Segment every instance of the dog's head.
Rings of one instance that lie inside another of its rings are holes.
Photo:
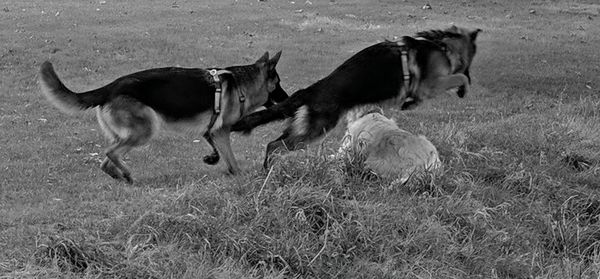
[[[280,85],[280,79],[278,74],[276,70],[276,66],[279,60],[281,55],[281,51],[279,51],[271,58],[269,58],[269,53],[267,52],[260,58],[254,64],[259,68],[263,78],[264,78],[264,90],[266,90],[268,94],[268,97],[266,101],[263,105],[268,108],[274,104],[284,101],[288,98],[288,94],[284,91]]]
[[[454,74],[461,73],[468,77],[469,82],[471,82],[470,71],[470,67],[477,50],[476,41],[478,34],[483,30],[479,29],[470,29],[459,27],[453,25],[449,28],[445,30],[434,30],[419,32],[415,36],[426,39],[444,46],[446,53],[451,65],[451,72]],[[460,87],[457,93],[460,98],[464,97],[465,91],[465,87]]]
[[[465,28],[461,28],[454,25],[445,31],[460,35],[459,36],[449,37],[442,40],[446,45],[448,49],[448,54],[453,67],[453,73],[464,73],[470,80],[469,69],[476,53],[477,47],[475,42],[478,35],[482,30],[478,29],[470,30]]]

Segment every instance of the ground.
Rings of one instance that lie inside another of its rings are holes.
[[[0,208],[0,278],[47,278],[112,277],[137,278],[595,278],[599,277],[600,203],[600,5],[597,0],[479,1],[428,1],[433,9],[422,9],[426,1],[405,0],[249,1],[61,0],[35,1],[4,0],[0,6]],[[447,28],[451,24],[483,30],[478,39],[478,52],[472,68],[473,89],[464,100],[447,93],[411,111],[389,111],[403,129],[427,136],[438,148],[445,167],[444,175],[421,179],[403,187],[390,187],[387,181],[359,176],[356,166],[343,167],[327,158],[339,145],[343,124],[310,149],[281,158],[269,174],[260,169],[265,146],[282,129],[279,122],[257,129],[251,136],[233,135],[233,150],[246,172],[238,176],[225,175],[224,166],[205,166],[200,158],[209,152],[198,136],[163,133],[148,146],[132,152],[127,160],[136,181],[132,186],[113,180],[98,169],[106,144],[91,112],[71,116],[60,113],[41,96],[36,75],[42,61],[52,61],[60,77],[76,92],[99,87],[124,74],[153,67],[169,66],[206,67],[251,63],[266,51],[284,50],[278,68],[284,88],[291,93],[323,77],[357,51],[373,43],[429,29]]]

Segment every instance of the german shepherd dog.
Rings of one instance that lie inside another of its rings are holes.
[[[318,138],[336,126],[342,114],[357,106],[378,103],[389,103],[393,100],[402,105],[408,96],[412,99],[412,103],[402,107],[408,108],[448,90],[459,87],[458,96],[463,97],[468,90],[469,78],[469,68],[476,51],[475,42],[479,29],[472,31],[454,26],[446,30],[434,30],[417,34],[421,38],[403,37],[401,42],[386,41],[365,48],[347,60],[329,75],[306,88],[298,91],[284,101],[265,110],[248,115],[232,126],[232,131],[241,131],[248,133],[255,127],[277,120],[291,118],[282,135],[267,145],[265,160],[263,166],[267,168],[272,153],[279,149],[295,150]],[[408,58],[402,58],[402,52],[407,53]]]
[[[451,73],[462,73],[469,79],[469,84],[471,83],[470,66],[475,55],[477,47],[475,43],[478,34],[482,31],[481,29],[469,30],[464,28],[460,28],[453,25],[453,26],[446,30],[432,30],[419,32],[416,34],[416,38],[429,40],[442,45],[446,50],[446,54],[451,66]],[[408,100],[402,105],[402,110],[414,108],[423,101],[423,96],[415,95],[406,96]],[[462,99],[466,93],[466,86],[460,86],[457,91],[457,95]]]
[[[100,168],[113,178],[133,182],[130,171],[120,158],[133,148],[147,143],[159,129],[161,123],[176,130],[202,134],[213,150],[211,154],[204,157],[204,162],[208,164],[216,164],[222,155],[230,173],[234,174],[240,171],[230,146],[230,126],[246,114],[263,105],[268,107],[287,98],[287,93],[281,88],[278,74],[275,68],[282,51],[270,58],[267,52],[253,64],[227,67],[220,70],[220,78],[215,77],[216,71],[196,68],[156,68],[138,72],[121,77],[103,87],[82,93],[76,93],[68,89],[59,79],[50,62],[42,63],[40,71],[40,81],[42,92],[49,101],[61,110],[70,113],[96,107],[97,120],[111,144],[106,150],[106,157]],[[220,99],[215,93],[222,91]]]

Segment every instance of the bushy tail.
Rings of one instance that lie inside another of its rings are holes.
[[[296,110],[297,109],[304,104],[302,96],[302,90],[294,94],[284,101],[270,107],[270,108],[253,113],[242,118],[231,127],[231,131],[242,132],[246,134],[250,133],[254,128],[271,122],[284,119],[293,116]]]
[[[47,61],[41,65],[40,72],[40,81],[41,90],[45,97],[54,105],[61,110],[67,113],[72,113],[100,105],[104,104],[108,100],[109,92],[105,87],[82,93],[76,93],[68,89],[59,79],[51,63]]]

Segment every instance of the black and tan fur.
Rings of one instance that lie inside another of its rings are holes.
[[[415,38],[429,40],[443,46],[444,49],[450,63],[450,72],[455,73],[462,73],[469,79],[469,84],[471,83],[470,66],[475,55],[477,47],[475,43],[477,37],[481,29],[470,30],[453,26],[445,30],[433,30],[418,32]],[[415,96],[406,96],[410,99],[402,105],[402,109],[410,109],[416,107],[419,103],[428,98],[427,96],[413,95]],[[466,86],[460,86],[457,91],[457,95],[462,99],[466,94]]]
[[[267,52],[253,64],[248,65],[225,67],[228,72],[220,76],[222,88],[221,111],[209,130],[209,124],[214,112],[215,91],[218,85],[206,69],[192,68],[155,68],[123,76],[103,87],[82,93],[75,93],[67,88],[59,79],[50,62],[43,63],[40,70],[40,83],[43,94],[56,106],[63,111],[71,113],[95,107],[98,121],[102,130],[112,144],[106,149],[106,157],[101,165],[101,169],[115,179],[122,179],[129,183],[133,182],[130,171],[124,164],[121,157],[133,148],[147,143],[163,124],[172,129],[202,135],[212,147],[213,153],[203,158],[207,164],[216,164],[222,154],[230,173],[234,174],[240,171],[230,146],[230,126],[246,114],[263,105],[267,106],[286,99],[287,95],[280,85],[279,77],[275,69],[281,52],[270,58]],[[242,103],[238,97],[242,93],[246,99]]]
[[[415,106],[425,99],[432,98],[451,88],[459,88],[459,96],[464,96],[468,89],[469,79],[466,74],[475,53],[474,41],[479,30],[473,31],[453,27],[447,30],[430,32],[442,34],[434,40],[429,40],[426,33],[419,35],[424,38],[403,37],[401,42],[408,51],[408,68],[411,78],[409,84],[404,84],[401,57],[401,46],[396,42],[387,41],[373,45],[362,50],[347,60],[329,75],[306,88],[298,91],[285,101],[265,110],[248,115],[232,126],[232,131],[250,132],[253,128],[273,121],[289,118],[290,120],[282,135],[267,145],[264,167],[268,166],[271,154],[277,150],[295,150],[318,138],[335,127],[343,114],[356,106],[378,103],[393,103],[406,108],[403,104],[408,96]],[[401,90],[403,86],[408,90]]]

